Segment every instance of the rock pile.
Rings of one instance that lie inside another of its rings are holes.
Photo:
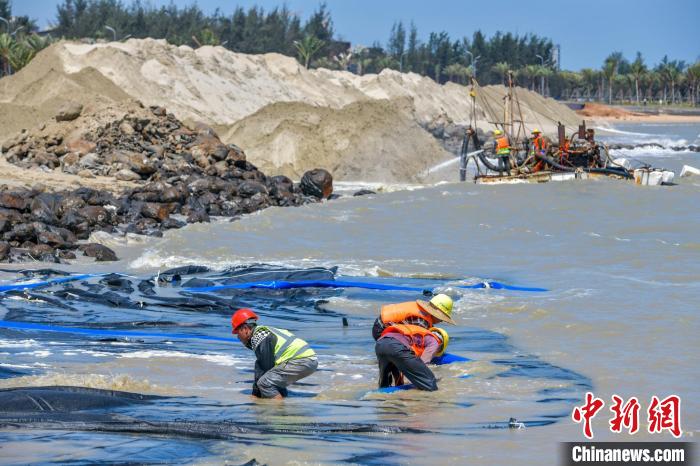
[[[224,145],[212,129],[204,126],[189,129],[161,107],[152,107],[149,118],[130,114],[101,126],[79,139],[64,141],[60,134],[21,134],[3,146],[8,162],[32,169],[53,169],[85,176],[112,176],[122,180],[136,181],[141,185],[120,194],[104,192],[85,187],[72,191],[50,193],[41,188],[27,189],[0,188],[0,261],[37,260],[57,262],[75,257],[75,250],[98,260],[117,260],[114,252],[98,244],[78,244],[96,230],[119,234],[131,233],[160,236],[163,230],[182,227],[188,223],[208,222],[211,216],[235,217],[271,206],[296,206],[330,197],[332,193],[332,175],[323,169],[311,170],[298,185],[285,176],[267,176],[246,160],[245,154],[236,145]]]
[[[128,113],[120,119],[109,122],[71,141],[65,141],[62,134],[32,134],[25,132],[5,142],[2,148],[9,162],[25,168],[57,169],[72,174],[111,176],[127,181],[146,181],[166,180],[184,175],[201,174],[229,179],[242,178],[245,172],[255,172],[254,167],[246,163],[245,153],[236,146],[223,144],[213,130],[203,125],[191,130],[161,107],[151,107],[150,115],[144,118],[143,114]],[[64,117],[62,111],[55,118]],[[249,173],[247,177],[258,177]]]

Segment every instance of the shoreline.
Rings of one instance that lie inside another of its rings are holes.
[[[611,116],[591,116],[581,115],[584,119],[589,119],[593,121],[597,121],[610,123],[615,122],[640,122],[663,123],[696,123],[700,124],[700,115],[683,115],[661,114],[652,115],[648,114],[633,114],[629,115],[615,117]]]

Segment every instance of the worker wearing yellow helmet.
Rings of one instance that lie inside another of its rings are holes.
[[[533,157],[546,155],[548,147],[548,142],[539,129],[535,128],[531,131],[532,137],[530,143],[530,155]],[[544,164],[543,160],[538,160],[532,172],[538,172],[544,168]]]
[[[437,294],[428,302],[419,300],[387,305],[382,307],[380,317],[374,322],[373,335],[377,342],[375,348],[378,361],[380,375],[379,388],[403,384],[404,375],[419,390],[434,391],[438,389],[436,378],[427,365],[435,356],[441,356],[445,351],[449,342],[449,336],[445,330],[434,327],[438,322],[446,322],[456,325],[451,316],[453,307],[453,300],[445,294]]]
[[[499,171],[507,171],[509,168],[509,158],[511,153],[511,149],[509,141],[506,135],[500,129],[495,129],[493,132],[494,141],[493,146],[493,151],[498,158],[498,163]]]

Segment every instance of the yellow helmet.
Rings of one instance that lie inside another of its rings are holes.
[[[430,300],[430,304],[435,308],[436,308],[444,314],[444,316],[441,320],[449,322],[455,324],[451,317],[453,308],[453,301],[448,295],[444,294],[437,294]]]
[[[536,128],[532,130],[531,133],[534,134],[539,134],[542,132],[538,129]]]
[[[497,129],[493,130],[493,136],[498,136],[503,134],[501,130]]]
[[[435,353],[435,356],[441,356],[445,353],[449,343],[449,334],[443,328],[433,327],[428,330],[436,335],[441,342],[441,345],[439,351]]]

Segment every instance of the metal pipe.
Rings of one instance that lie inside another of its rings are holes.
[[[113,36],[113,41],[117,42],[117,33],[115,29],[107,25],[103,26],[108,30],[112,32]]]
[[[408,52],[409,51],[405,51],[401,54],[400,59],[400,72],[403,72],[403,58]]]
[[[482,57],[479,55],[475,58],[472,53],[468,50],[464,51],[470,56],[470,60],[473,71],[473,77],[476,77],[477,73],[476,62]]]
[[[541,78],[541,90],[540,94],[544,96],[544,75],[542,75]],[[537,54],[536,53],[536,57],[540,58],[541,62],[541,65],[544,69],[544,59],[541,55]]]

